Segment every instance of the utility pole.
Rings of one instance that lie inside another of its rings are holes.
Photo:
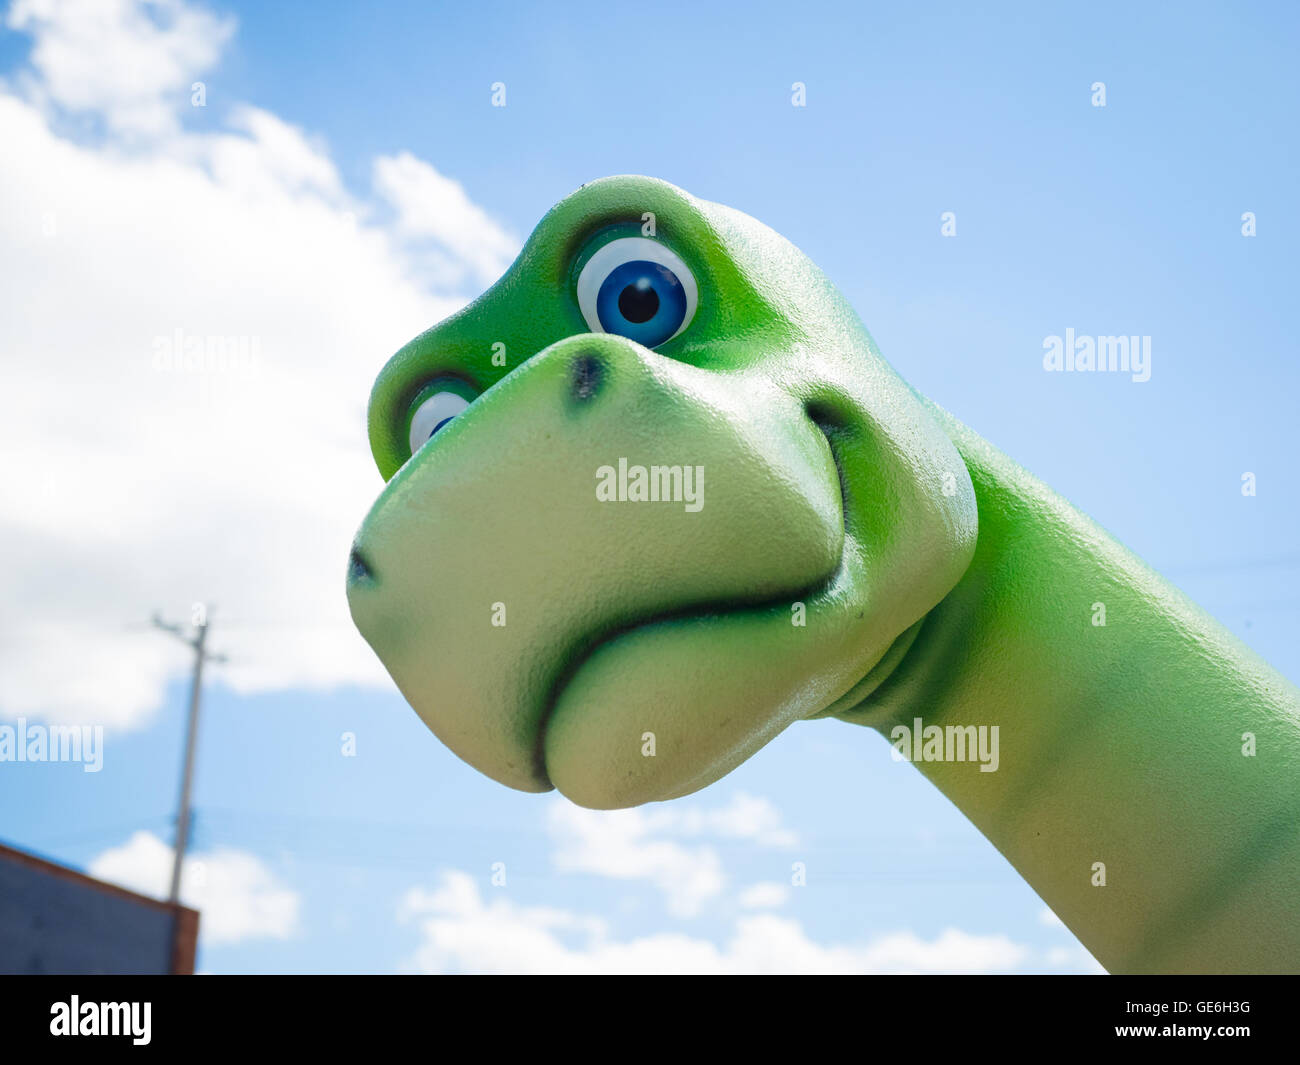
[[[192,648],[195,653],[182,775],[175,835],[174,858],[169,896],[169,903],[178,904],[182,877],[182,865],[188,842],[190,825],[190,808],[203,669],[206,661],[216,663],[225,662],[225,656],[212,653],[205,648],[209,624],[207,607],[199,602],[194,608],[193,634],[189,634],[182,626],[164,621],[156,612],[152,620],[156,627],[173,635]]]

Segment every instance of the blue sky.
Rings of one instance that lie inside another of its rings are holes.
[[[457,761],[414,717],[346,623],[341,575],[348,537],[381,484],[364,450],[364,390],[395,346],[482,289],[547,208],[582,182],[611,173],[645,172],[750,213],[796,242],[840,285],[898,371],[1107,527],[1293,680],[1300,680],[1300,481],[1293,458],[1298,376],[1293,335],[1298,15],[1293,5],[1080,6],[753,4],[742,15],[693,5],[569,5],[549,15],[508,5],[137,4],[124,2],[88,35],[36,2],[14,4],[0,42],[0,126],[27,161],[0,161],[0,191],[16,205],[0,246],[12,313],[0,336],[6,391],[27,397],[7,414],[1,538],[21,575],[8,577],[0,717],[105,723],[105,767],[0,763],[0,839],[146,887],[158,881],[159,841],[170,841],[185,695],[184,657],[143,623],[154,606],[182,615],[195,597],[217,600],[213,641],[233,657],[206,692],[197,784],[196,877],[207,883],[200,966],[207,971],[369,971],[631,965],[1088,971],[1089,961],[1021,879],[948,802],[872,733],[833,721],[797,725],[720,783],[682,802],[609,819],[577,814],[562,798],[511,793]],[[257,337],[262,360],[253,376],[149,377],[150,338],[176,330]],[[1066,332],[1151,336],[1152,378],[1043,372],[1043,339]],[[94,43],[143,49],[138,76],[107,68]],[[808,887],[788,889],[792,862],[807,864]],[[807,84],[807,108],[789,104],[794,81]],[[206,107],[190,106],[192,81],[205,82]],[[506,83],[507,107],[489,106],[495,81]],[[956,237],[940,235],[942,213],[956,213]],[[1257,474],[1257,496],[1241,495],[1244,471]],[[1242,236],[1242,213],[1254,212],[1258,235]]]

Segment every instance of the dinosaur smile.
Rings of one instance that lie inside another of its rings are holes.
[[[971,557],[975,522],[971,486],[955,450],[913,394],[889,371],[840,297],[796,249],[754,221],[646,178],[619,178],[588,185],[550,212],[506,276],[472,306],[408,344],[381,373],[371,400],[371,443],[388,484],[356,536],[348,596],[356,623],[419,715],[459,756],[499,781],[530,792],[556,787],[581,805],[615,808],[687,793],[719,778],[790,724],[847,700],[887,652],[956,582]],[[649,212],[657,221],[654,239],[630,222]],[[957,491],[941,491],[945,473]]]

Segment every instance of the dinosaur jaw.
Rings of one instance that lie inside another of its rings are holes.
[[[794,721],[830,714],[857,703],[899,667],[928,612],[949,593],[970,564],[977,530],[972,486],[955,451],[926,415],[917,420],[908,442],[929,445],[901,451],[879,421],[845,407],[824,439],[840,477],[844,537],[837,566],[820,584],[783,601],[721,611],[699,611],[634,627],[596,644],[558,691],[543,739],[548,779],[573,802],[593,808],[621,808],[682,796],[709,785],[737,767]],[[960,472],[955,492],[931,491],[940,470]],[[822,431],[828,408],[815,403],[811,413]]]

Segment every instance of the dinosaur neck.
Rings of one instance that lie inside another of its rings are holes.
[[[1182,595],[1077,511],[969,430],[938,411],[970,470],[979,505],[979,540],[972,566],[955,589],[927,616],[901,662],[863,704],[840,717],[873,726],[900,745],[920,718],[923,726],[998,726],[997,769],[982,772],[978,761],[923,760],[925,747],[912,760],[1002,852],[1101,963],[1112,971],[1294,971],[1300,967],[1300,692]],[[956,728],[944,753],[958,754]]]

